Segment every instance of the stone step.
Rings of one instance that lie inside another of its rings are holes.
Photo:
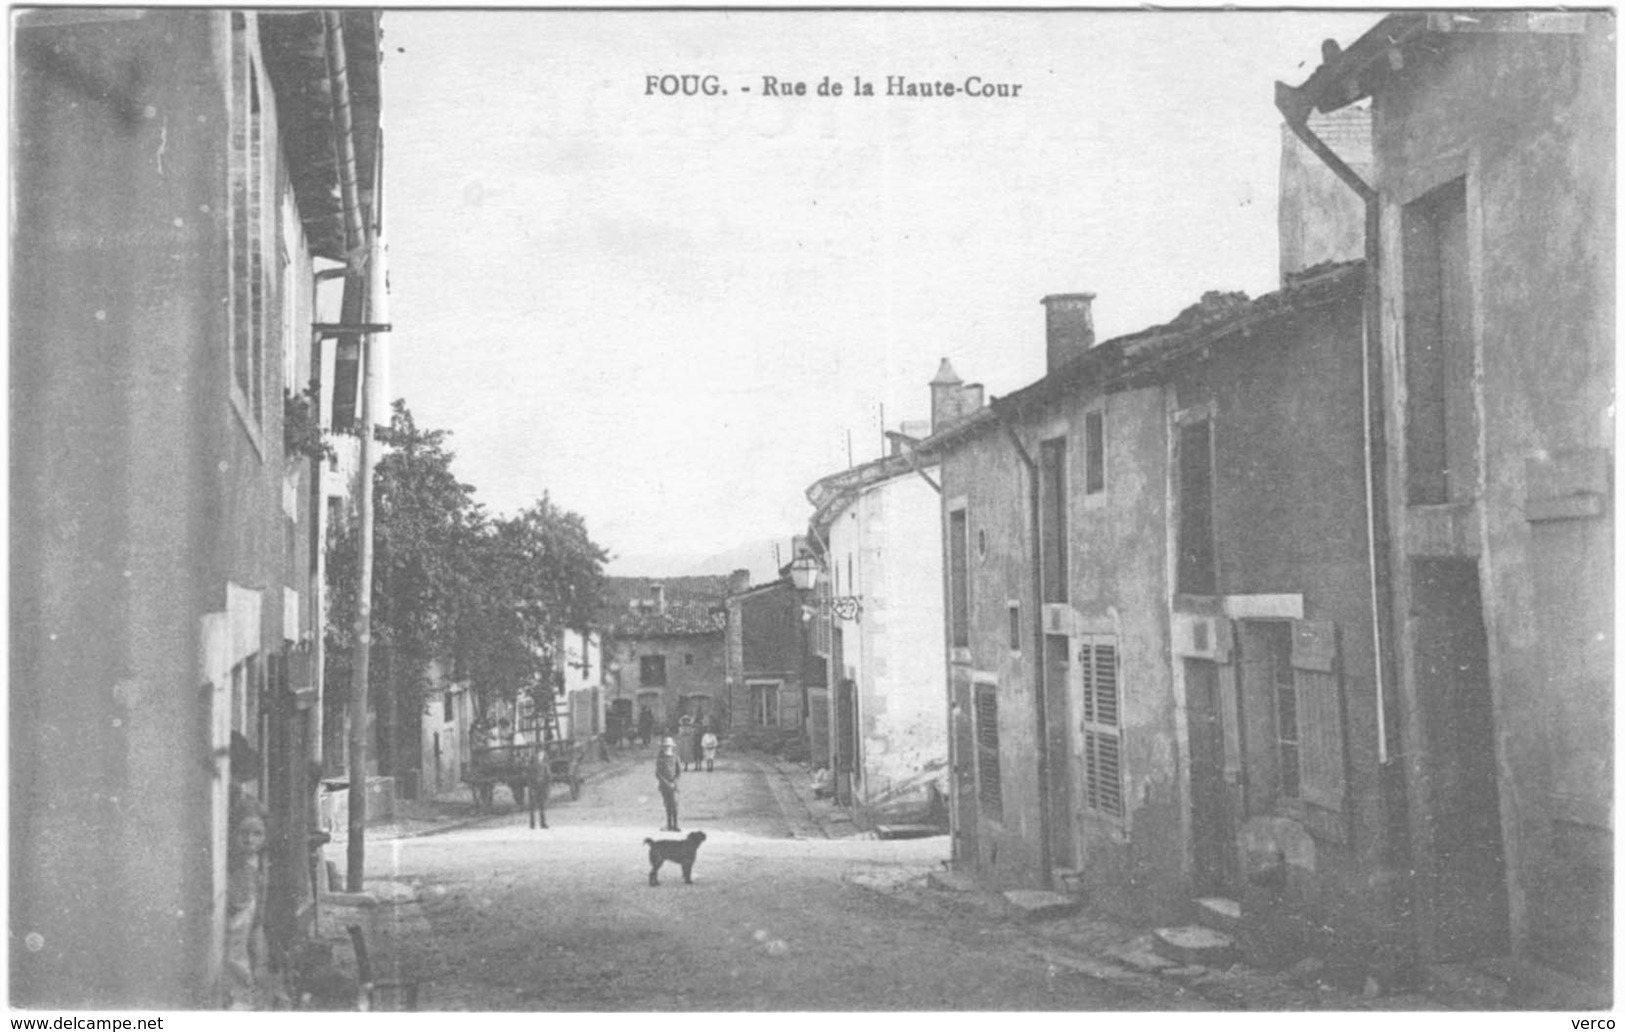
[[[1002,893],[1008,918],[1021,921],[1044,921],[1068,916],[1081,909],[1081,901],[1063,894],[1042,890],[1010,890]]]
[[[1241,908],[1238,901],[1222,897],[1206,897],[1194,900],[1192,904],[1193,919],[1196,924],[1204,926],[1233,937],[1238,936],[1241,931]]]
[[[1192,925],[1175,928],[1161,928],[1153,931],[1152,946],[1158,954],[1185,965],[1196,965],[1221,968],[1227,967],[1239,958],[1234,941],[1230,936],[1206,927]]]
[[[960,872],[948,871],[932,871],[928,877],[928,882],[932,887],[940,890],[963,893],[968,893],[976,891],[978,887],[974,879]]]

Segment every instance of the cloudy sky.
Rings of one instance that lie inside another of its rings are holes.
[[[459,471],[490,509],[510,513],[544,493],[584,516],[595,538],[622,557],[611,572],[670,574],[685,561],[805,527],[809,483],[848,464],[879,455],[881,406],[888,426],[928,416],[927,384],[942,357],[999,396],[1043,374],[1043,294],[1090,290],[1101,339],[1167,320],[1210,288],[1265,293],[1277,285],[1275,198],[1282,135],[1271,84],[1307,77],[1327,36],[1347,43],[1377,21],[1375,14],[1244,12],[485,12],[392,12],[385,16],[386,176],[394,333],[392,394],[405,397],[421,423],[452,430]],[[1020,83],[1016,98],[885,97],[888,75],[915,81]],[[713,96],[649,95],[648,75],[716,75]],[[806,97],[765,97],[763,77],[808,84]],[[816,95],[823,77],[843,85],[842,97]],[[855,76],[874,85],[875,97],[852,96]]]

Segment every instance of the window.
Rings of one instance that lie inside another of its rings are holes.
[[[1095,494],[1103,492],[1105,488],[1104,436],[1103,413],[1098,411],[1085,414],[1085,494]]]
[[[1310,830],[1319,836],[1341,839],[1346,832],[1338,815],[1343,808],[1344,782],[1340,684],[1336,671],[1336,627],[1327,621],[1245,621],[1242,636],[1242,708],[1244,719],[1252,719],[1261,744],[1246,746],[1248,813],[1269,813],[1281,804],[1295,812],[1307,812]],[[1248,710],[1257,710],[1258,717],[1246,718]]]
[[[666,686],[666,670],[665,657],[661,655],[647,655],[640,658],[640,684],[644,686]]]
[[[1010,603],[1008,608],[1009,620],[1009,648],[1013,651],[1021,651],[1020,603]]]
[[[1467,259],[1465,180],[1457,179],[1404,206],[1402,217],[1402,239],[1407,499],[1410,504],[1439,504],[1467,497],[1476,476],[1476,438],[1471,390],[1473,361],[1470,319],[1470,283]]]
[[[1002,820],[1002,792],[1001,785],[997,693],[996,686],[978,685],[975,690],[975,725],[977,752],[977,796],[983,815],[991,820]]]
[[[1088,809],[1113,817],[1124,817],[1122,785],[1118,655],[1116,636],[1083,636],[1079,657],[1083,681],[1084,801]]]
[[[952,647],[968,647],[970,642],[969,623],[968,543],[968,524],[966,511],[962,509],[949,513],[951,619]]]
[[[233,99],[230,162],[232,339],[230,357],[234,405],[258,442],[263,427],[267,299],[268,295],[265,222],[266,214],[267,148],[263,139],[259,71],[249,52],[246,17],[233,14]]]
[[[693,653],[684,653],[684,666],[692,666],[694,661]]]
[[[779,725],[779,694],[777,685],[755,685],[750,688],[756,725],[766,727],[773,727]]]
[[[1064,437],[1041,442],[1040,451],[1040,507],[1043,590],[1045,603],[1067,602],[1067,538],[1066,451]]]
[[[442,723],[449,723],[453,721],[454,717],[454,713],[453,709],[454,703],[452,692],[442,692]]]
[[[1211,596],[1217,592],[1212,523],[1211,425],[1204,419],[1182,425],[1179,430],[1179,499],[1179,550],[1177,575],[1178,593]]]

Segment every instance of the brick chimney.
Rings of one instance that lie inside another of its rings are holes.
[[[930,382],[931,398],[931,433],[940,430],[960,414],[962,405],[961,388],[963,384],[948,359],[944,356],[934,379]]]
[[[651,585],[656,611],[662,614],[666,612],[667,607],[665,590],[665,586],[659,582]]]
[[[727,583],[727,594],[732,595],[739,594],[748,590],[750,586],[751,575],[748,568],[732,570]]]
[[[1092,302],[1095,296],[1091,293],[1051,294],[1040,301],[1046,307],[1046,373],[1052,372],[1087,351],[1095,342],[1092,314]]]

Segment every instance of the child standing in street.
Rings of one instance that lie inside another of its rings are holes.
[[[718,739],[713,730],[707,727],[701,741],[707,773],[714,771],[714,762],[718,745]]]
[[[668,737],[662,740],[656,764],[656,772],[658,785],[663,800],[667,822],[664,830],[675,832],[680,831],[678,824],[677,784],[682,770],[676,754],[676,744],[672,738]]]

